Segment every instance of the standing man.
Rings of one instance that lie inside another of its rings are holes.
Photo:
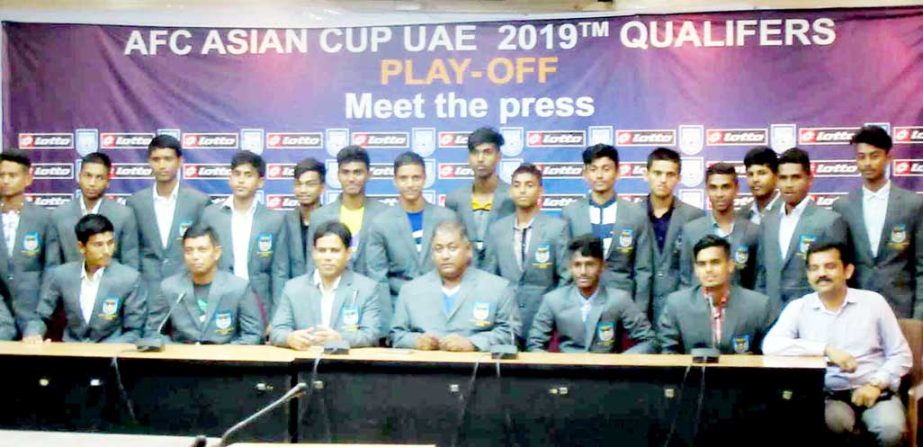
[[[591,233],[603,242],[606,269],[602,277],[603,285],[627,291],[632,296],[637,307],[646,313],[649,308],[653,264],[653,238],[644,208],[637,204],[617,197],[615,186],[619,173],[619,154],[612,145],[596,144],[583,151],[584,177],[590,187],[589,195],[574,202],[563,209],[562,216],[568,224],[570,238]]]
[[[778,157],[775,151],[765,146],[752,148],[745,156],[744,163],[746,170],[746,180],[754,201],[749,207],[744,207],[737,211],[738,216],[748,219],[751,223],[759,225],[766,214],[778,211],[782,204],[779,193],[776,188],[778,168]]]
[[[311,256],[311,241],[309,237],[312,213],[320,207],[320,199],[323,193],[326,173],[326,167],[322,163],[311,157],[303,159],[294,167],[294,182],[293,191],[298,204],[298,208],[285,213],[285,225],[289,249],[288,276],[292,278],[302,275],[307,271]]]
[[[495,170],[501,158],[500,148],[505,144],[503,136],[491,127],[482,127],[469,134],[467,142],[468,152],[468,162],[474,173],[474,182],[469,186],[463,186],[451,192],[446,198],[445,206],[457,214],[466,227],[469,239],[474,244],[473,265],[479,266],[485,254],[486,233],[490,225],[502,217],[512,214],[515,208],[509,197],[509,185],[501,181]]]
[[[127,206],[131,209],[138,224],[140,252],[140,271],[150,297],[158,297],[161,280],[183,270],[183,254],[182,243],[183,233],[198,219],[209,202],[209,198],[204,194],[194,189],[180,185],[178,173],[182,163],[182,151],[180,142],[174,137],[167,135],[159,135],[151,140],[147,149],[148,161],[155,179],[154,185],[132,194],[127,201]]]
[[[113,256],[119,263],[137,270],[140,266],[138,242],[138,229],[134,214],[129,208],[117,202],[104,197],[109,183],[112,164],[108,156],[100,151],[83,156],[78,177],[80,196],[62,205],[51,212],[51,218],[57,234],[56,247],[62,262],[74,262],[82,260],[73,229],[81,217],[90,214],[99,214],[105,216],[113,226],[116,246]]]
[[[885,130],[877,126],[866,126],[853,136],[852,142],[855,146],[857,165],[863,180],[862,188],[835,202],[832,209],[841,214],[849,228],[850,240],[855,256],[855,276],[854,281],[858,288],[881,293],[891,305],[898,318],[911,318],[923,320],[923,216],[923,199],[919,195],[894,185],[885,174],[886,168],[891,162],[890,152],[892,140]]]
[[[567,223],[561,219],[542,214],[539,203],[543,191],[541,170],[531,163],[524,163],[515,170],[512,176],[511,197],[516,209],[514,214],[502,218],[491,225],[487,236],[486,255],[482,268],[489,273],[498,275],[508,280],[516,288],[516,299],[523,324],[523,340],[527,334],[544,295],[570,279],[567,254]]]
[[[715,235],[728,241],[731,247],[731,260],[735,267],[730,283],[752,290],[755,286],[757,257],[759,235],[759,226],[734,212],[734,201],[738,193],[738,180],[734,166],[728,163],[720,162],[708,167],[706,171],[706,192],[712,209],[710,214],[694,220],[682,227],[682,249],[680,259],[680,273],[681,287],[690,287],[698,284],[698,275],[693,275],[694,257],[694,246],[706,235]]]
[[[681,229],[686,223],[704,216],[702,210],[682,202],[673,193],[680,178],[681,160],[678,152],[665,148],[657,148],[648,155],[646,177],[650,190],[647,202],[647,214],[650,221],[655,242],[653,246],[654,272],[652,288],[652,321],[657,321],[667,296],[679,288],[680,280],[680,256],[683,244]]]
[[[3,238],[0,242],[0,278],[6,285],[9,290],[10,306],[20,332],[24,330],[28,322],[36,317],[35,311],[39,301],[39,292],[45,270],[60,263],[60,253],[57,249],[57,235],[50,218],[50,212],[25,200],[25,190],[32,184],[31,162],[26,154],[18,150],[11,149],[0,153],[0,194],[2,201]],[[17,333],[14,328],[13,337]]]
[[[764,341],[763,350],[766,355],[825,356],[829,364],[825,378],[825,422],[832,436],[829,445],[844,445],[856,432],[857,417],[882,446],[900,446],[907,423],[898,390],[901,379],[912,367],[912,355],[894,314],[884,297],[872,291],[848,288],[846,283],[855,270],[843,244],[813,244],[807,251],[807,275],[815,292],[794,300],[787,305]]]

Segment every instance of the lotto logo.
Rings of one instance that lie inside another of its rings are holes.
[[[467,164],[459,163],[440,163],[438,171],[438,179],[469,179],[473,178],[474,172]]]
[[[302,132],[290,132],[286,133],[278,132],[271,132],[266,134],[266,149],[319,149],[323,148],[323,134],[319,132],[304,133]]]
[[[764,128],[760,129],[708,129],[706,132],[707,145],[712,146],[760,145],[764,145],[768,144],[768,130]]]
[[[537,163],[536,165],[542,173],[543,178],[547,179],[551,178],[562,179],[573,179],[582,178],[583,170],[583,164],[578,162],[562,162],[560,163]]]
[[[641,178],[645,176],[646,172],[646,162],[621,162],[619,165],[619,177],[624,178]]]
[[[187,179],[199,179],[222,178],[229,178],[231,171],[229,165],[221,164],[185,164],[183,167],[183,176]]]
[[[671,129],[664,129],[662,130],[616,130],[616,145],[621,146],[676,146],[676,131]]]
[[[74,148],[74,137],[72,133],[20,133],[18,136],[18,144],[20,149],[70,149]]]
[[[806,145],[832,145],[849,144],[852,137],[859,129],[857,128],[801,128],[799,131],[799,144]]]
[[[239,135],[236,133],[188,133],[183,134],[182,143],[184,149],[237,149],[239,146]]]
[[[283,164],[279,163],[275,164],[271,163],[272,164],[267,164],[266,171],[268,179],[291,179],[294,175],[294,164],[287,163]]]
[[[66,203],[72,199],[74,195],[67,193],[58,194],[54,193],[35,193],[33,194],[26,194],[25,199],[35,205],[50,208],[56,208]]]
[[[850,160],[817,160],[811,162],[812,173],[816,177],[858,177],[859,175],[858,169],[854,161]]]
[[[33,163],[31,171],[34,179],[40,180],[43,179],[74,179],[74,165],[71,163]]]
[[[146,164],[130,163],[125,163],[121,164],[113,164],[113,165],[110,171],[110,176],[115,179],[147,179],[152,178],[153,172],[152,168]]]
[[[409,147],[409,134],[406,132],[354,132],[351,138],[352,144],[367,148],[380,148],[405,149]]]
[[[585,147],[586,135],[585,131],[567,130],[556,130],[554,131],[531,131],[527,132],[527,146],[530,147]]]
[[[297,199],[291,195],[267,195],[266,200],[266,204],[267,208],[277,210],[284,210],[293,209],[299,206]]]
[[[923,159],[902,159],[893,161],[892,170],[895,176],[923,176]]]
[[[910,127],[894,127],[894,143],[899,144],[912,144],[923,143],[923,126],[914,126]]]
[[[846,193],[811,193],[809,195],[816,205],[827,208],[831,208],[834,202],[841,197],[846,195]]]
[[[149,143],[154,137],[154,133],[100,133],[100,149],[146,149]]]
[[[541,203],[541,209],[547,211],[556,210],[560,210],[583,197],[581,194],[548,194],[542,196]]]
[[[467,143],[469,132],[455,131],[439,131],[438,136],[439,146],[443,148],[467,148]]]

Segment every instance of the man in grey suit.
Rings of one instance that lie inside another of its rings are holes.
[[[845,243],[847,236],[846,224],[838,213],[817,206],[808,196],[813,179],[809,155],[799,148],[792,148],[783,153],[779,159],[778,183],[784,205],[778,212],[766,215],[760,229],[760,240],[758,249],[757,282],[756,291],[767,294],[779,310],[791,300],[809,294],[812,290],[805,272],[805,261],[808,250],[815,243]]]
[[[344,224],[333,220],[315,226],[312,254],[316,267],[312,273],[301,275],[287,282],[271,324],[272,329],[270,338],[273,345],[300,350],[340,340],[346,341],[352,348],[377,346],[380,338],[380,303],[388,296],[386,286],[347,269],[351,234]]]
[[[622,335],[627,335],[634,344],[626,353],[651,353],[655,351],[654,339],[655,335],[644,313],[633,303],[630,295],[625,291],[607,287],[600,282],[604,266],[602,240],[587,233],[572,240],[567,248],[569,255],[569,269],[575,283],[562,287],[545,295],[529,332],[527,345],[529,351],[546,351],[553,335],[557,331],[561,352],[589,352],[606,353],[619,352],[622,347]]]
[[[343,188],[342,192],[337,199],[315,211],[311,218],[313,227],[329,221],[340,221],[349,228],[352,236],[350,250],[350,269],[363,275],[367,274],[366,250],[369,238],[368,231],[374,219],[389,207],[366,196],[366,184],[370,175],[369,170],[370,160],[368,152],[360,146],[346,146],[337,153],[337,177]],[[313,230],[309,230],[309,239],[313,241]],[[308,263],[307,271],[312,270],[311,259]]]
[[[106,217],[98,214],[88,214],[80,219],[73,230],[76,234],[77,247],[84,259],[57,266],[48,272],[42,288],[35,318],[28,323],[23,335],[23,341],[27,343],[41,343],[47,331],[46,322],[50,320],[58,305],[62,304],[67,322],[63,337],[64,342],[99,342],[130,343],[139,339],[144,329],[147,312],[146,292],[139,273],[135,270],[112,260],[116,247],[113,225]]]
[[[402,286],[408,281],[412,280],[433,269],[430,248],[434,229],[440,222],[457,219],[455,213],[443,207],[428,203],[421,195],[426,176],[424,162],[418,154],[406,151],[394,160],[395,185],[399,193],[399,205],[385,209],[370,226],[366,254],[368,276],[388,287],[390,291],[390,298],[381,304],[381,319],[383,335],[389,329],[393,312],[393,306]]]
[[[408,283],[401,289],[396,306],[390,337],[393,347],[426,350],[439,350],[459,352],[488,351],[495,345],[513,344],[521,328],[513,290],[505,279],[470,266],[473,250],[464,225],[459,221],[447,221],[438,225],[434,231],[432,254],[436,269]]]
[[[55,209],[51,213],[51,219],[56,231],[57,237],[55,248],[63,262],[76,262],[82,260],[74,233],[74,227],[80,218],[88,214],[99,214],[104,216],[113,224],[116,247],[114,257],[119,263],[137,270],[139,266],[138,229],[134,214],[129,208],[113,200],[109,200],[104,197],[109,183],[112,164],[108,155],[98,152],[83,156],[78,176],[79,196]]]
[[[275,304],[287,278],[288,248],[282,214],[268,209],[256,200],[256,191],[264,185],[265,163],[260,156],[248,151],[239,151],[232,157],[229,183],[233,194],[222,203],[212,204],[206,208],[200,221],[215,231],[222,249],[219,268],[230,271],[236,276],[249,281],[251,287],[256,294],[264,314],[264,321],[272,314]]]
[[[140,271],[150,297],[158,297],[160,284],[162,280],[183,270],[183,258],[182,241],[183,233],[198,219],[209,202],[208,196],[194,189],[179,184],[178,171],[182,163],[181,143],[174,137],[167,135],[159,135],[151,140],[147,148],[148,163],[152,170],[155,181],[154,186],[137,191],[129,197],[126,204],[132,211],[138,225],[140,256]]]
[[[877,126],[868,126],[862,128],[852,139],[856,151],[857,165],[863,179],[863,187],[836,201],[833,206],[834,211],[840,213],[848,226],[855,264],[853,281],[857,288],[878,292],[885,297],[899,318],[923,319],[923,216],[923,197],[899,187],[887,178],[885,171],[891,163],[890,150],[893,142],[885,130]]]
[[[780,194],[776,188],[778,169],[778,156],[773,149],[763,146],[753,147],[745,156],[744,163],[746,171],[746,181],[753,198],[753,203],[738,210],[737,215],[748,220],[755,225],[759,225],[766,214],[776,212],[780,209],[783,204],[780,198]]]
[[[680,256],[683,244],[682,228],[686,223],[704,216],[704,211],[680,201],[673,193],[680,179],[681,161],[679,154],[675,151],[667,148],[657,148],[648,155],[646,177],[650,190],[646,203],[647,211],[655,241],[652,245],[654,262],[652,292],[651,320],[656,322],[665,303],[666,296],[678,289],[680,282]]]
[[[10,293],[4,281],[0,280],[0,340],[7,341],[13,340],[17,335],[17,329],[9,304],[11,300]]]
[[[491,127],[481,127],[469,134],[467,142],[468,151],[468,163],[474,173],[474,179],[471,185],[465,185],[450,192],[446,197],[445,206],[456,213],[466,227],[468,239],[474,244],[473,265],[479,266],[485,255],[485,243],[488,229],[493,222],[514,212],[514,206],[509,197],[509,185],[501,181],[495,170],[502,156],[500,150],[505,143],[504,137]]]
[[[524,330],[523,342],[544,295],[570,279],[567,254],[568,233],[565,222],[561,219],[542,214],[539,203],[543,191],[541,170],[530,162],[519,166],[512,174],[511,196],[517,211],[512,215],[504,217],[491,225],[487,236],[486,254],[482,269],[507,279],[516,289],[516,298]]]
[[[606,286],[626,291],[631,294],[636,305],[646,313],[649,308],[653,263],[653,237],[644,207],[616,196],[615,185],[619,172],[619,154],[612,145],[598,144],[583,150],[584,177],[590,187],[590,195],[572,203],[563,209],[562,216],[567,223],[570,237],[591,233],[603,241],[606,270],[601,279]]]
[[[730,283],[752,290],[755,286],[757,256],[759,236],[759,227],[745,218],[734,214],[734,202],[738,192],[738,183],[737,174],[732,164],[720,162],[708,167],[706,171],[706,192],[711,205],[711,213],[688,223],[682,227],[682,248],[680,258],[680,275],[681,287],[690,287],[699,284],[697,275],[693,274],[694,257],[693,253],[695,244],[706,235],[713,234],[725,239],[731,244],[731,260],[736,265]]]
[[[0,241],[0,279],[8,285],[10,303],[19,331],[24,331],[27,322],[35,318],[35,310],[39,300],[39,292],[45,270],[60,263],[60,254],[57,249],[56,234],[50,218],[50,212],[25,200],[24,192],[32,184],[31,162],[26,153],[13,149],[0,153],[0,195],[2,195],[2,211],[3,237]]]
[[[169,316],[171,331],[170,339],[176,343],[215,344],[261,344],[264,327],[256,298],[247,281],[217,268],[222,249],[213,230],[202,224],[195,224],[184,233],[182,240],[186,270],[164,279],[160,287],[158,296],[150,298],[147,333],[156,337],[152,332],[157,331],[170,309],[177,301],[181,301]]]
[[[293,191],[298,204],[298,208],[285,213],[285,226],[289,248],[288,277],[293,278],[306,273],[310,262],[312,244],[309,235],[312,215],[320,206],[320,198],[323,193],[326,174],[326,168],[324,164],[310,157],[302,160],[295,165]]]
[[[730,280],[738,268],[731,256],[731,244],[720,236],[709,234],[697,242],[693,249],[695,273],[699,283],[694,287],[683,289],[669,295],[663,312],[657,326],[657,339],[662,353],[687,353],[696,348],[715,348],[726,354],[758,353],[764,336],[768,331],[775,317],[774,307],[767,296],[734,285]]]

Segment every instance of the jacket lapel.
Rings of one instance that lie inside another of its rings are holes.
[[[800,240],[807,222],[815,212],[813,203],[808,203],[798,221],[795,228],[787,250],[786,255],[782,262],[783,267],[788,264],[794,254],[799,248]],[[780,218],[780,228],[781,226],[781,216]]]
[[[584,324],[585,334],[585,349],[588,350],[592,347],[595,335],[596,329],[598,325],[604,305],[599,303],[605,303],[607,300],[607,295],[605,290],[603,287],[599,286],[597,290],[597,295],[593,299],[586,321]],[[574,287],[578,300],[582,306],[582,300],[586,299],[579,295],[579,291]]]
[[[111,271],[110,267],[106,267],[101,276],[88,326],[87,324],[87,332],[83,335],[87,338],[89,330],[99,327],[100,325],[99,317],[103,312],[104,301],[109,294],[109,286]],[[121,307],[124,303],[119,302],[117,312],[121,311]],[[83,269],[82,264],[81,265],[80,269]]]
[[[200,332],[204,332],[203,325],[203,320],[200,320],[200,313],[194,291],[194,285],[192,282],[191,275],[187,272],[185,275],[184,287],[182,293],[185,293],[182,302],[183,307],[188,313],[190,318],[195,326]],[[171,302],[167,303],[170,307],[173,305],[172,299]]]
[[[470,290],[475,287],[473,276],[474,276],[471,272],[471,267],[469,267],[462,280],[460,286],[458,293],[457,291],[458,296],[454,303],[454,304],[446,319],[447,323],[452,320],[458,311],[467,300]]]
[[[900,210],[898,208],[900,204],[899,192],[892,183],[886,208],[886,214],[881,233],[879,238],[878,251],[873,257],[876,261],[880,261],[885,253],[890,236],[891,230],[895,224],[895,220]]]
[[[216,288],[220,288],[220,284],[213,281],[209,288],[207,299],[207,306],[204,315],[204,319],[199,326],[200,330],[200,339],[206,339],[208,330],[211,326],[214,319],[214,315],[220,306],[221,296],[220,290],[216,292]]]
[[[539,214],[534,218],[530,232],[529,243],[527,247],[526,254],[523,260],[521,271],[521,277],[524,277],[535,257],[537,247],[544,239],[543,215]]]
[[[329,323],[331,328],[335,330],[340,327],[340,316],[342,312],[342,309],[347,300],[351,300],[354,290],[352,283],[352,277],[348,271],[344,271],[340,279],[340,282],[335,293],[331,309],[330,319]]]

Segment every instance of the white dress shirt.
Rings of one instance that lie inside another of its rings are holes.
[[[872,254],[877,257],[881,236],[885,222],[890,190],[890,180],[881,188],[875,192],[871,191],[863,185],[862,194],[863,218],[865,225]]]
[[[789,247],[798,223],[810,200],[807,196],[788,214],[784,207],[780,210],[781,219],[780,220],[779,239],[781,254],[781,258],[784,260],[788,252]]]
[[[166,248],[169,242],[171,235],[170,236],[177,201],[179,182],[177,182],[169,196],[163,197],[158,194],[156,186],[152,188],[154,210],[161,240],[163,248]]]
[[[318,271],[315,269],[313,276],[313,283],[321,292],[321,300],[320,304],[321,314],[321,325],[325,327],[330,327],[335,295],[342,276],[337,277],[329,290],[324,287],[322,279]]]
[[[17,231],[20,220],[20,212],[16,211],[10,211],[2,214],[2,220],[4,239],[6,246],[8,257],[12,258],[13,254]]]
[[[233,196],[229,196],[223,203],[222,206],[230,209],[231,213],[231,223],[233,266],[233,274],[241,278],[249,280],[248,264],[249,258],[249,251],[253,219],[258,202],[254,199],[250,207],[247,211],[242,213],[235,210]]]
[[[79,297],[81,313],[86,324],[90,322],[94,309],[99,287],[105,268],[98,268],[90,278],[86,271],[86,264],[84,263],[81,269],[81,285]]]
[[[88,214],[99,214],[99,210],[103,201],[106,200],[105,197],[101,197],[96,203],[91,210],[87,210],[85,202],[82,197],[79,197],[75,200],[78,200],[81,208],[82,216],[86,216]]]

